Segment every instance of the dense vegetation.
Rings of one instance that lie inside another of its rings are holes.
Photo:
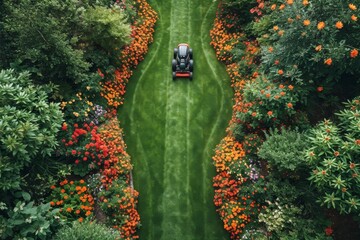
[[[0,239],[50,239],[56,235],[55,239],[67,239],[71,236],[81,239],[130,239],[137,238],[136,231],[140,225],[140,218],[136,208],[138,193],[131,187],[130,176],[132,167],[116,116],[116,107],[120,105],[125,91],[118,92],[118,88],[124,89],[133,69],[142,59],[152,38],[153,29],[156,19],[156,14],[145,1],[106,1],[96,0],[76,1],[60,0],[38,1],[26,0],[12,1],[5,0],[0,3],[0,119]],[[108,227],[88,222],[95,219]]]
[[[268,239],[354,239],[359,238],[360,197],[359,193],[360,115],[359,61],[358,52],[359,26],[357,22],[359,1],[267,0],[225,0],[219,6],[218,14],[211,35],[218,58],[226,64],[235,92],[234,112],[228,135],[217,148],[214,159],[218,174],[214,179],[215,195],[214,201],[226,229],[230,232],[233,239],[245,238]]]

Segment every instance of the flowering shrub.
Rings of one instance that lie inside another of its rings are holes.
[[[344,95],[345,90],[349,89],[347,96],[353,97],[356,93],[350,89],[358,82],[357,77],[360,71],[359,64],[358,52],[359,26],[357,23],[358,8],[350,1],[338,1],[334,0],[328,1],[320,0],[322,1],[287,1],[280,7],[274,7],[270,16],[272,25],[268,31],[269,39],[269,45],[263,47],[262,63],[261,67],[266,73],[268,78],[274,80],[276,79],[285,80],[296,87],[301,86],[303,93],[301,97],[308,100],[309,104],[320,100],[311,98],[308,94],[319,95],[325,88],[327,96],[336,95]],[[339,100],[332,98],[321,100],[324,102],[331,100],[329,108],[329,112],[337,105]]]
[[[98,169],[103,165],[108,157],[108,147],[102,139],[97,126],[92,123],[88,124],[85,122],[81,128],[78,124],[74,124],[73,126],[69,126],[65,123],[63,123],[62,129],[66,134],[62,141],[65,147],[64,151],[66,152],[64,154],[67,158],[67,160],[71,160],[74,164],[74,173],[79,175],[84,176],[93,170]]]
[[[359,164],[358,159],[360,155],[360,131],[359,127],[360,119],[360,98],[357,98],[346,104],[346,109],[338,113],[340,121],[338,125],[329,120],[325,120],[314,128],[310,135],[310,146],[307,150],[306,157],[308,163],[313,170],[309,179],[320,191],[319,199],[321,203],[329,208],[334,208],[343,213],[359,213],[360,202],[359,189],[360,178],[359,173]]]
[[[259,173],[259,169],[253,161],[245,159],[245,153],[240,143],[236,142],[233,137],[228,136],[223,139],[221,143],[217,146],[215,155],[213,158],[218,173],[213,180],[213,186],[215,189],[214,204],[218,207],[217,211],[219,212],[220,216],[223,221],[225,229],[230,232],[232,239],[239,239],[239,236],[247,229],[251,229],[252,222],[251,221],[260,211],[262,207],[256,200],[259,196],[259,194],[263,194],[265,190],[263,182],[263,176]]]
[[[114,71],[114,75],[110,75],[102,84],[101,96],[106,99],[108,106],[117,107],[123,104],[123,96],[125,93],[125,87],[129,79],[132,75],[132,71],[143,59],[148,50],[148,46],[153,40],[154,27],[157,19],[157,15],[156,13],[145,0],[137,0],[136,3],[137,15],[140,20],[136,24],[132,25],[132,34],[131,32],[132,42],[121,51],[120,66]],[[101,76],[103,74],[100,70]]]
[[[212,39],[211,44],[214,48],[218,59],[226,63],[230,63],[232,59],[231,49],[240,41],[238,40],[241,36],[241,34],[235,33],[231,33],[227,32],[225,24],[227,24],[225,22],[218,18],[216,18],[214,22],[214,26],[210,33]]]
[[[101,208],[108,217],[108,221],[110,225],[114,228],[119,230],[122,238],[127,239],[135,239],[139,237],[136,235],[136,231],[140,226],[140,217],[136,209],[137,200],[138,192],[133,189],[122,179],[117,179],[111,183],[108,187],[106,191],[100,192],[99,196],[100,202],[99,204]]]
[[[130,161],[130,157],[126,151],[126,146],[123,137],[122,129],[120,129],[118,121],[116,118],[112,118],[103,125],[100,130],[100,136],[106,145],[108,151],[108,155],[101,170],[102,176],[103,174],[102,182],[105,187],[109,184],[119,176],[125,176],[128,181],[129,177],[129,174],[132,169],[132,166]]]
[[[94,200],[88,189],[84,180],[74,181],[70,181],[66,179],[59,183],[60,186],[53,185],[51,188],[52,190],[51,194],[49,198],[50,204],[53,208],[60,210],[59,215],[68,222],[75,220],[81,222],[86,218],[93,216],[94,204]]]

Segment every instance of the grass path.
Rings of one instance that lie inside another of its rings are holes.
[[[208,0],[173,0],[161,1],[149,0],[159,15],[154,41],[146,58],[139,66],[127,87],[124,106],[119,110],[119,118],[126,134],[125,139],[134,164],[134,178],[135,188],[140,192],[139,207],[142,224],[140,238],[146,240],[220,240],[228,238],[212,202],[213,197],[212,178],[216,173],[211,158],[213,150],[225,133],[226,126],[231,117],[232,95],[229,79],[223,66],[217,61],[213,50],[209,44],[210,40],[209,33],[215,14],[216,3]],[[195,66],[194,79],[191,83],[188,79],[171,80],[171,61],[173,49],[179,42],[188,42],[193,49]]]

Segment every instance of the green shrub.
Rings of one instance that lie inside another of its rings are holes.
[[[311,175],[309,179],[317,188],[320,193],[318,199],[322,205],[339,210],[342,213],[360,213],[360,171],[359,167],[360,149],[360,99],[359,97],[346,104],[346,108],[338,114],[340,123],[336,124],[329,120],[325,120],[316,126],[309,135],[309,147],[307,148],[306,155],[307,162],[312,169]]]
[[[258,156],[267,161],[272,169],[279,172],[294,171],[298,170],[306,164],[305,159],[303,156],[304,149],[308,146],[306,140],[306,135],[292,130],[287,130],[282,127],[281,131],[277,130],[270,131],[270,134],[266,134],[266,139],[259,149]]]
[[[58,104],[48,102],[48,89],[45,87],[36,86],[32,84],[28,73],[15,74],[13,70],[2,70],[0,73],[0,189],[6,190],[7,189],[18,188],[20,183],[20,171],[25,167],[36,163],[36,158],[42,158],[49,157],[57,146],[57,134],[61,127],[62,115]]]
[[[50,238],[62,224],[59,219],[56,215],[59,210],[52,210],[49,204],[45,204],[35,205],[34,201],[30,201],[30,195],[23,192],[18,193],[26,200],[24,201],[18,201],[13,209],[9,209],[5,204],[2,204],[0,208],[0,231],[1,239],[50,239]]]
[[[127,22],[127,17],[123,10],[118,7],[108,8],[99,6],[95,6],[97,7],[87,9],[84,14],[84,22],[87,42],[91,42],[94,46],[98,45],[107,51],[111,52],[121,48],[126,44],[130,43],[131,37],[130,39],[131,30],[130,26]]]
[[[59,231],[53,239],[56,240],[112,240],[119,239],[120,236],[119,233],[102,225],[95,222],[83,221],[85,222],[80,223],[75,221],[71,227],[66,227],[59,230]]]

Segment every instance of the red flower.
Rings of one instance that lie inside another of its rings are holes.
[[[323,90],[323,88],[324,87],[321,86],[317,87],[317,91],[320,92],[324,91]]]
[[[352,49],[350,53],[350,57],[353,58],[357,57],[358,55],[358,50],[356,49]]]
[[[72,155],[76,155],[76,150],[72,150],[71,153]]]
[[[332,235],[333,231],[334,230],[330,227],[332,226],[330,226],[326,228],[325,231],[326,235],[328,236]]]

